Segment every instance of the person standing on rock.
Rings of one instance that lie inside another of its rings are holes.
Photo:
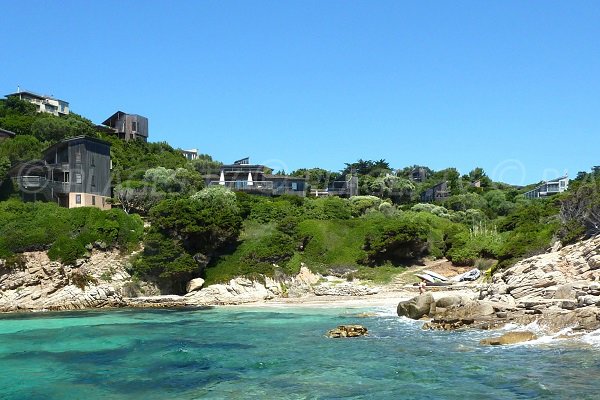
[[[419,293],[423,295],[426,289],[426,283],[425,279],[422,278],[421,281],[418,286],[419,286]]]

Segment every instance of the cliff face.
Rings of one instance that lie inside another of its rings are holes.
[[[74,266],[64,266],[60,263],[49,260],[45,252],[32,252],[24,254],[25,263],[22,269],[8,269],[4,262],[0,259],[0,311],[63,310],[90,308],[117,307],[127,305],[123,298],[145,289],[139,282],[133,282],[130,275],[126,272],[125,267],[128,257],[124,257],[115,251],[94,251],[88,259],[82,259]],[[149,294],[157,294],[157,290],[146,284],[146,289]]]

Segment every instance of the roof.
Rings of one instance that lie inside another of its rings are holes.
[[[82,135],[81,136],[71,137],[72,138],[67,138],[51,146],[44,150],[44,154],[58,147],[60,147],[68,144],[75,141],[80,140],[85,140],[93,142],[100,144],[106,145],[110,147],[111,146],[110,142],[88,136]]]
[[[118,111],[112,115],[103,122],[101,123],[104,125],[109,126],[113,126],[113,121],[120,119],[123,115],[125,115],[127,114],[121,111]]]
[[[122,116],[129,115],[143,118],[147,118],[140,115],[127,113],[121,111],[117,111],[103,122],[102,123],[103,125],[110,126],[112,127],[113,123],[113,121],[119,120]]]
[[[41,99],[50,99],[55,100],[69,104],[65,101],[48,95],[44,95],[32,92],[30,91],[22,90],[14,93],[8,94],[4,97],[16,96],[24,94],[28,95],[31,97],[33,97]]]
[[[13,137],[16,135],[14,132],[10,131],[0,128],[0,133],[5,134],[8,136]]]
[[[551,183],[558,182],[565,179],[568,179],[568,176],[566,175],[561,177],[560,177],[550,180],[544,182],[547,183]]]

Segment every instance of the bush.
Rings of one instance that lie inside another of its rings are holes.
[[[349,205],[351,210],[352,216],[358,217],[366,213],[367,210],[372,209],[376,209],[382,204],[382,200],[375,196],[354,196],[349,199]]]
[[[490,228],[482,224],[473,226],[469,232],[464,232],[457,235],[454,239],[454,247],[447,252],[447,258],[457,265],[474,265],[477,259],[486,258],[497,259],[501,253],[505,240],[503,235],[498,233],[494,227]]]
[[[428,243],[428,230],[426,225],[421,224],[415,220],[407,218],[397,218],[399,219],[384,220],[377,226],[376,230],[365,238],[364,248],[366,255],[360,262],[369,265],[378,265],[388,261],[395,265],[397,265],[408,260],[418,259],[427,253]]]
[[[81,242],[65,235],[61,235],[53,244],[48,251],[48,257],[52,260],[59,260],[63,263],[73,265],[77,259],[81,258],[85,254],[86,250],[84,246]]]
[[[115,247],[128,250],[138,245],[143,232],[143,224],[138,215],[130,216],[117,209],[104,211],[94,208],[86,207],[71,209],[62,208],[53,203],[26,203],[16,200],[11,200],[4,202],[0,202],[0,257],[27,251],[42,250],[50,249],[50,256],[66,263],[71,263],[84,254],[86,245],[104,241],[108,247]]]
[[[94,277],[89,274],[80,272],[81,271],[77,271],[70,275],[70,283],[76,286],[82,290],[85,290],[85,287],[89,284],[96,284],[99,282]]]

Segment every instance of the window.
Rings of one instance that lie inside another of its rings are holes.
[[[81,151],[79,150],[77,150],[75,156],[75,162],[77,163],[81,163]]]
[[[76,204],[81,204],[81,195],[79,194],[76,195],[76,201],[75,199]]]
[[[95,166],[95,159],[93,155],[90,158],[90,164],[91,166]]]
[[[92,205],[96,206],[94,205],[96,205],[96,200],[95,196],[92,196]]]
[[[292,190],[296,191],[298,190],[298,186],[297,182],[292,182],[291,186]]]
[[[82,177],[81,173],[76,173],[75,176],[75,183],[77,184],[81,184],[82,182]]]
[[[132,131],[135,132],[137,131],[137,121],[132,121]]]
[[[96,186],[95,179],[95,175],[91,175],[91,186],[94,187]]]

